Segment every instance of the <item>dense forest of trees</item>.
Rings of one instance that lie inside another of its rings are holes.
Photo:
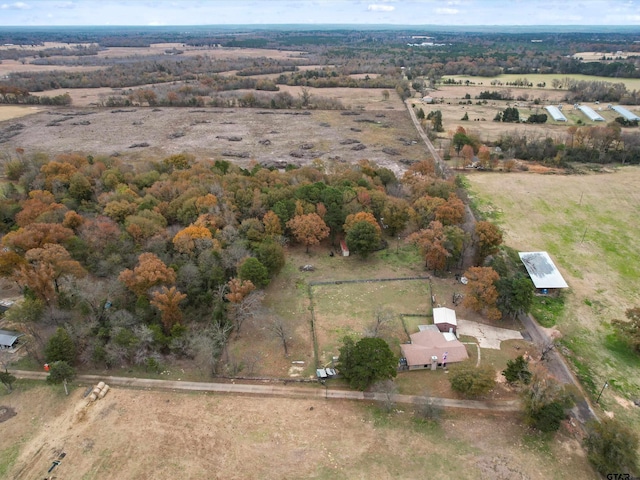
[[[501,235],[462,231],[464,208],[455,182],[436,177],[433,161],[416,162],[400,180],[390,171],[363,159],[354,166],[343,164],[296,168],[281,172],[258,166],[246,170],[225,161],[199,161],[184,153],[133,168],[112,157],[97,158],[70,153],[50,158],[41,154],[26,155],[20,151],[3,162],[7,182],[0,204],[0,228],[1,232],[0,275],[19,283],[26,300],[9,311],[8,319],[37,334],[39,325],[58,325],[63,331],[50,341],[31,345],[31,354],[40,361],[52,358],[60,337],[73,344],[72,358],[59,359],[72,365],[111,366],[138,364],[153,368],[169,356],[189,357],[212,372],[219,367],[217,360],[232,331],[239,332],[245,320],[259,311],[263,289],[284,265],[287,246],[298,244],[310,249],[321,242],[334,243],[344,237],[352,250],[364,258],[382,245],[382,217],[386,235],[411,234],[410,240],[418,246],[429,269],[437,273],[460,264],[464,252],[474,239],[486,251],[501,243]]]
[[[52,338],[30,344],[30,354],[39,361],[63,361],[69,364],[103,367],[137,364],[153,369],[171,357],[186,357],[213,373],[227,370],[217,362],[232,332],[240,333],[243,322],[261,311],[262,290],[284,265],[288,245],[302,244],[307,250],[322,242],[334,243],[344,237],[350,249],[364,259],[383,245],[383,235],[406,235],[422,254],[427,268],[438,274],[461,264],[464,252],[475,244],[479,264],[498,251],[503,235],[489,222],[479,222],[475,231],[463,231],[464,209],[455,181],[436,177],[433,161],[423,161],[410,166],[402,179],[364,159],[352,167],[343,164],[297,168],[282,172],[256,166],[247,170],[223,161],[201,162],[183,153],[135,169],[113,157],[97,158],[75,154],[51,157],[18,153],[2,165],[9,182],[0,201],[1,238],[0,274],[18,283],[26,299],[7,313],[7,317],[38,338],[42,325],[60,326]],[[523,305],[502,304],[515,295],[508,281],[494,298],[478,297],[473,304],[474,309],[490,311],[496,319]],[[482,267],[477,287],[512,276],[504,267],[502,277],[490,267]]]

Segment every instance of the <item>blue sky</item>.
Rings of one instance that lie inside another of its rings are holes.
[[[381,24],[404,25],[636,25],[640,27],[640,0],[366,0],[110,0],[0,0],[0,26],[67,25],[199,25],[234,24]]]

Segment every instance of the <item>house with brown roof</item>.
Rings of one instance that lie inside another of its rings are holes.
[[[434,361],[441,365],[443,358],[446,353],[446,364],[464,361],[469,358],[465,345],[460,342],[454,334],[448,332],[444,333],[440,331],[435,325],[419,325],[420,331],[410,335],[411,343],[401,345],[402,356],[406,360],[406,364],[410,370],[430,368],[432,364],[432,358],[437,357]]]

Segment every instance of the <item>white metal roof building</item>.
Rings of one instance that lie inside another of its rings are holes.
[[[24,336],[24,334],[16,332],[5,330],[0,330],[0,349],[5,348],[13,348],[15,344],[20,337]]]
[[[590,107],[583,105],[578,105],[577,108],[591,120],[594,121],[605,121],[605,119]]]
[[[554,106],[546,106],[545,108],[555,121],[558,121],[567,122],[567,118],[561,112],[558,107]]]
[[[532,281],[537,289],[547,289],[568,288],[568,285],[549,256],[547,252],[519,252],[519,255],[529,274]]]
[[[617,106],[609,105],[609,108],[615,111],[623,116],[626,120],[633,121],[640,121],[640,116],[637,115],[632,112],[621,106]]]

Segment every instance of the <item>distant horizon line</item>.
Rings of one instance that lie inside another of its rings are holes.
[[[168,24],[164,25],[108,24],[76,24],[54,25],[6,25],[0,24],[0,28],[30,29],[35,28],[121,28],[146,28],[153,29],[186,27],[199,28],[235,28],[242,27],[247,28],[302,27],[306,28],[323,27],[333,27],[342,28],[346,27],[369,28],[382,28],[395,29],[402,28],[409,29],[432,28],[452,28],[457,30],[472,29],[483,29],[499,27],[503,28],[524,29],[547,28],[611,29],[615,28],[634,29],[640,33],[640,24],[609,24],[605,25],[593,24],[537,24],[533,25],[511,24],[481,24],[471,25],[449,24],[397,24],[383,23],[379,24],[351,23],[278,23],[266,24],[238,23],[236,24]]]

